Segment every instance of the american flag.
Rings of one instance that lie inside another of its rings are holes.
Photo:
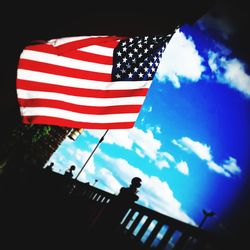
[[[106,36],[81,36],[52,39],[43,43],[39,43],[26,46],[21,53],[18,64],[16,85],[18,102],[23,123],[28,124],[42,124],[64,126],[75,128],[100,129],[112,129],[133,128],[161,59],[162,54],[172,35],[164,36],[142,36],[128,37]]]

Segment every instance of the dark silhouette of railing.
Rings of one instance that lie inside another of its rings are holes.
[[[163,250],[203,250],[212,249],[218,242],[215,235],[205,230],[168,216],[143,206],[137,203],[133,203],[128,209],[127,213],[119,222],[119,229],[115,233],[121,235],[125,241],[131,241],[136,247],[129,249],[144,250],[152,249]],[[72,209],[77,216],[76,223],[84,223],[84,232],[88,232],[91,235],[92,230],[96,228],[100,220],[108,207],[116,195],[110,193],[93,186],[88,183],[84,183],[73,179],[67,179],[64,175],[44,170],[42,175],[41,182],[36,184],[37,189],[41,189],[40,193],[36,193],[41,196],[48,197],[52,203],[55,197],[60,197],[66,200]],[[75,202],[76,206],[71,206]],[[110,234],[112,240],[112,231]]]
[[[16,221],[19,221],[18,225],[28,224],[28,232],[31,234],[36,231],[32,228],[38,229],[44,225],[50,225],[47,229],[52,234],[57,233],[58,237],[65,241],[73,239],[82,237],[91,244],[98,240],[98,234],[93,233],[98,226],[101,219],[112,203],[117,196],[93,186],[88,183],[84,183],[55,172],[44,169],[41,171],[35,171],[22,182],[20,186],[18,181],[13,187],[8,187],[8,192],[3,193],[3,204],[9,204],[5,210],[6,218],[9,218],[6,226],[12,225],[11,228],[16,227]],[[147,250],[151,249],[164,250],[222,250],[225,243],[225,239],[198,227],[183,222],[138,204],[134,202],[127,210],[124,216],[118,223],[119,227],[117,231],[112,231],[106,230],[104,225],[104,230],[106,235],[99,241],[109,239],[111,246],[107,245],[108,249],[130,250]],[[121,243],[112,248],[117,237],[121,238]],[[71,230],[77,225],[81,225],[81,230],[76,232]],[[16,235],[20,235],[27,234],[20,229]],[[133,247],[126,247],[127,242],[129,246],[133,245]],[[111,215],[110,222],[114,221],[112,217]],[[28,221],[30,217],[34,219]],[[101,249],[98,247],[91,249]],[[108,223],[109,219],[104,221]],[[125,247],[121,247],[123,243]]]
[[[211,249],[214,239],[212,235],[206,231],[163,214],[135,203],[129,208],[127,213],[120,223],[120,231],[129,239],[135,241],[144,249],[151,249],[166,250],[170,249],[177,250],[187,250],[195,249],[199,250],[206,249]],[[94,227],[96,223],[105,211],[110,201],[116,196],[105,191],[89,185],[79,182],[75,184],[75,189],[72,195],[78,196],[92,204],[90,218],[90,227]]]

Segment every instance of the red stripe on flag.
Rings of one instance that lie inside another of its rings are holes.
[[[25,69],[30,70],[57,75],[58,75],[77,78],[81,79],[85,79],[92,80],[110,82],[111,80],[111,74],[97,72],[93,72],[77,69],[70,68],[62,66],[55,65],[53,64],[43,63],[31,60],[24,59],[20,59],[18,68],[21,69]]]
[[[43,116],[23,116],[22,118],[22,122],[26,124],[44,124],[62,126],[78,128],[93,129],[128,129],[133,127],[135,122],[128,122],[108,123],[94,123],[76,122],[76,121],[59,118]]]
[[[61,55],[62,55],[68,52],[68,51],[77,49],[93,45],[97,45],[104,46],[108,48],[114,48],[119,43],[119,39],[124,39],[124,37],[120,37],[110,36],[108,37],[92,37],[74,41],[63,44],[55,47],[57,49],[58,53],[56,54]]]
[[[46,43],[47,44],[39,44],[29,45],[25,47],[25,50],[29,50],[43,52],[52,54],[57,55],[56,52],[57,52],[54,46],[51,45]]]
[[[142,96],[146,96],[148,89],[146,88],[127,90],[107,90],[91,89],[87,89],[74,87],[70,87],[51,84],[42,83],[38,82],[22,80],[17,80],[17,88],[27,90],[37,91],[50,92],[58,93],[76,96],[90,97],[97,98],[116,98],[123,97]]]
[[[90,62],[100,63],[103,64],[112,65],[112,57],[98,54],[88,52],[77,50],[72,50],[67,52],[67,57],[70,58],[80,60],[84,60]],[[47,44],[44,44],[40,45],[27,46],[25,49],[26,50],[47,53],[55,55],[57,55],[58,51],[52,46]]]
[[[23,107],[43,107],[56,108],[70,111],[85,114],[111,114],[132,113],[138,113],[140,110],[142,105],[127,105],[105,106],[98,107],[92,106],[87,106],[74,104],[56,100],[40,99],[23,99],[19,98],[18,101],[20,106]]]

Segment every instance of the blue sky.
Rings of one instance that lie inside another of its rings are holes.
[[[202,209],[215,211],[216,215],[207,222],[206,226],[223,227],[222,215],[229,209],[239,194],[245,179],[249,172],[247,168],[249,163],[248,153],[250,132],[250,69],[246,62],[236,56],[233,49],[226,43],[230,38],[228,33],[221,31],[221,37],[216,36],[211,27],[206,26],[206,20],[201,19],[193,25],[185,25],[176,31],[166,49],[156,75],[153,81],[135,125],[133,129],[115,130],[109,130],[103,141],[80,175],[78,179],[93,184],[95,179],[99,179],[95,186],[117,195],[121,186],[128,186],[134,176],[142,177],[142,186],[139,193],[140,198],[138,203],[155,210],[191,224],[199,224],[203,216]],[[78,172],[105,131],[101,130],[85,130],[75,142],[67,138],[49,160],[55,163],[54,171],[62,173],[72,164],[76,165],[75,177]]]

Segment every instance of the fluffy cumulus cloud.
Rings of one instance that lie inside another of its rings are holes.
[[[157,134],[161,133],[160,128],[156,126],[155,128],[150,128],[145,131],[136,127],[129,130],[112,130],[108,132],[103,143],[113,144],[128,150],[133,150],[139,157],[143,158],[148,157],[150,161],[154,162],[156,167],[160,169],[167,168],[171,167],[169,163],[173,163],[175,160],[171,154],[167,152],[161,152],[161,148],[162,144],[160,140],[156,139],[152,130],[155,130]],[[103,135],[104,131],[88,130],[88,133],[93,136],[99,138]]]
[[[210,151],[210,147],[197,141],[195,141],[187,137],[182,137],[181,139],[177,140],[175,140],[175,139],[171,142],[176,145],[182,149],[188,151],[190,151],[196,154],[200,159],[210,161],[212,158]]]
[[[59,152],[56,153],[58,154],[53,154],[51,158],[50,158],[48,162],[52,162],[54,163],[53,170],[54,171],[58,173],[63,174],[64,172],[67,168],[68,165],[69,167],[69,162],[63,154]]]
[[[105,168],[101,168],[97,173],[97,175],[99,179],[99,181],[101,181],[104,187],[104,190],[113,194],[118,194],[119,191],[122,186],[118,180],[114,177],[111,171]]]
[[[131,128],[133,129],[127,130],[113,130],[109,131],[107,135],[105,137],[104,143],[113,144],[124,148],[130,150],[135,150],[138,155],[142,157],[148,156],[151,160],[156,160],[157,156],[157,154],[161,146],[161,142],[158,139],[154,138],[154,136],[153,132],[149,129],[147,131],[143,131],[143,130],[136,127]],[[93,135],[92,136],[100,138],[103,133],[103,132],[92,130],[88,130],[89,134]]]
[[[91,153],[90,151],[82,150],[81,150],[74,145],[73,144],[69,147],[68,143],[63,143],[61,147],[60,146],[60,151],[58,151],[54,154],[52,156],[49,160],[49,162],[54,162],[53,172],[54,171],[63,174],[67,168],[68,168],[72,165],[75,165],[76,167],[75,171],[73,173],[73,177],[74,179],[81,169]],[[85,182],[87,181],[87,176],[94,176],[96,171],[96,168],[94,162],[94,158],[90,158],[87,164],[84,169],[78,177],[78,180]]]
[[[117,129],[117,130],[109,130],[105,137],[104,143],[113,144],[114,146],[114,144],[124,148],[127,149],[131,150],[133,145],[133,141],[130,137],[129,134],[129,130],[121,130]],[[103,130],[87,130],[88,133],[94,137],[100,139],[102,135],[103,135],[105,131]]]
[[[167,152],[163,152],[159,153],[161,157],[165,158],[169,161],[171,162],[175,162],[175,160],[174,156]]]
[[[130,131],[130,138],[133,139],[137,147],[138,147],[150,158],[154,160],[157,158],[157,153],[161,146],[161,142],[153,137],[155,136],[151,130],[148,130],[145,132],[142,130],[135,127],[135,128]]]
[[[238,167],[236,159],[232,157],[229,157],[229,159],[224,161],[223,166],[224,169],[231,174],[237,174],[241,173],[241,169]]]
[[[209,168],[211,170],[219,174],[223,175],[227,177],[230,177],[230,175],[227,171],[226,172],[224,168],[213,161],[209,161],[208,160],[207,165]]]
[[[146,174],[139,169],[132,165],[124,159],[118,158],[112,158],[99,150],[98,155],[104,160],[108,163],[107,166],[108,170],[104,170],[105,176],[109,176],[112,180],[111,182],[107,181],[105,182],[108,190],[112,189],[112,191],[118,193],[119,183],[126,183],[127,187],[129,185],[132,178],[136,176],[140,177],[142,180],[142,185],[139,191],[139,196],[140,198],[138,202],[142,205],[157,211],[164,214],[175,218],[182,221],[195,225],[195,223],[185,212],[182,208],[180,203],[175,197],[173,192],[170,187],[166,181],[161,181],[158,177],[154,176],[150,176]],[[114,181],[113,177],[110,177],[111,173],[118,182]],[[115,184],[116,188],[112,187],[113,183]]]
[[[177,167],[178,171],[185,175],[189,175],[189,168],[187,162],[183,161],[180,161],[180,162],[176,164],[176,169]]]
[[[210,68],[215,75],[217,79],[218,83],[225,84],[226,84],[230,87],[242,93],[247,97],[249,98],[250,96],[250,76],[246,71],[246,66],[244,63],[237,59],[228,59],[224,56],[221,56],[220,54],[213,51],[209,51],[208,53],[209,59],[208,61]]]
[[[196,49],[195,44],[191,37],[188,37],[178,29],[170,41],[165,50],[160,64],[158,68],[156,76],[158,80],[164,82],[168,78],[176,88],[181,88],[181,79],[185,79],[196,83],[200,78],[205,69],[203,64],[204,60],[199,54],[198,50]],[[247,65],[235,58],[229,57],[232,52],[218,43],[214,49],[207,52],[208,57],[207,62],[211,70],[214,74],[208,77],[214,77],[217,79],[217,83],[226,84],[230,87],[242,93],[249,98],[250,96],[250,76],[247,70]]]
[[[240,168],[237,164],[237,160],[231,156],[221,164],[220,165],[216,163],[213,159],[213,157],[210,151],[210,146],[209,146],[198,141],[195,141],[190,138],[186,137],[182,137],[181,139],[175,140],[177,139],[172,140],[172,143],[180,148],[184,151],[191,152],[198,156],[200,159],[206,161],[206,163],[209,169],[219,174],[223,175],[227,177],[231,177],[235,175],[242,173]]]
[[[86,161],[90,155],[92,153],[88,151],[79,150],[81,149],[76,149],[75,152],[75,156],[78,161],[79,171],[80,169]],[[89,173],[94,174],[95,172],[94,158],[90,158],[88,161],[87,165],[85,167],[85,171]]]
[[[165,168],[170,168],[170,167],[169,163],[165,160],[159,160],[156,162],[156,166],[160,168],[160,169]]]
[[[163,54],[161,62],[158,68],[156,76],[159,80],[163,82],[167,79],[171,81],[176,88],[180,88],[181,84],[180,78],[185,78],[195,82],[199,80],[203,71],[205,70],[205,67],[202,65],[203,59],[199,54],[192,39],[190,37],[186,37],[183,33],[177,30],[170,41],[165,50]],[[171,60],[168,59],[171,58]]]

